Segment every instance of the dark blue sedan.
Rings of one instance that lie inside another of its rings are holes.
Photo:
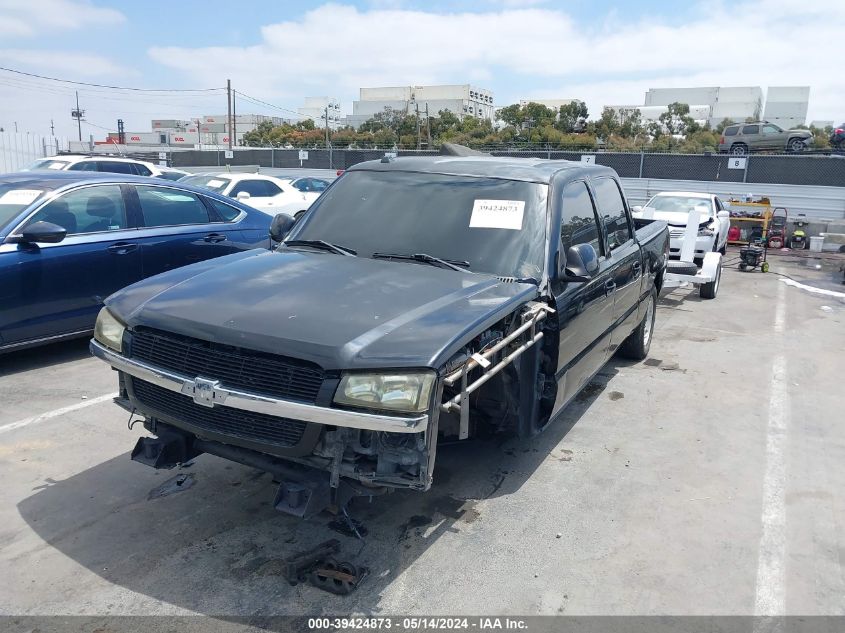
[[[155,179],[104,174],[25,172],[0,176],[0,352],[90,334],[104,298],[119,289],[147,277],[199,261],[249,249],[269,247],[270,216],[225,197],[187,185]]]

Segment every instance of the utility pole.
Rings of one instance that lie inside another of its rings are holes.
[[[231,84],[231,80],[227,78],[227,92],[228,112],[227,116],[228,130],[229,133],[228,138],[229,140],[228,145],[228,149],[231,150],[232,148],[232,103]]]
[[[51,136],[55,136],[54,129],[54,122],[52,118],[51,120]]]
[[[118,119],[117,123],[118,139],[118,143],[125,146],[126,141],[124,125],[124,121],[122,119]]]
[[[425,112],[426,116],[427,138],[427,149],[430,151],[432,147],[430,121],[428,103],[426,102]]]
[[[230,135],[234,141],[234,144],[237,145],[237,141],[236,106],[236,91],[232,91],[232,134]],[[231,141],[230,146],[231,148]]]
[[[330,142],[329,123],[329,110],[328,105],[325,108],[325,129],[326,143],[326,147],[329,153],[329,168],[332,169],[332,151]]]
[[[84,115],[84,111],[80,109],[79,102],[78,91],[76,91],[76,109],[72,111],[72,118],[76,118],[78,125],[78,139],[81,143],[82,140],[81,131],[81,121]]]
[[[415,102],[416,121],[417,135],[417,150],[421,150],[421,129],[419,115],[419,106],[418,102]]]

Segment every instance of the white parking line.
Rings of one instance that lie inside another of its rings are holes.
[[[791,279],[781,278],[780,281],[788,285],[807,291],[811,293],[843,299],[845,299],[845,293],[811,286],[797,282]]]
[[[119,394],[111,393],[82,401],[76,404],[67,406],[1,426],[0,427],[0,433],[2,433],[27,426],[53,418],[94,405],[111,400]]]
[[[759,548],[754,615],[776,616],[785,614],[785,578],[786,534],[785,525],[786,445],[788,436],[789,406],[786,359],[785,355],[778,355],[773,361],[770,391],[766,445],[766,463],[763,484],[762,509],[762,533]],[[776,336],[775,347],[780,348],[785,324],[785,285],[778,285],[774,330]]]

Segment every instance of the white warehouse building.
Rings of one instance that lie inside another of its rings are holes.
[[[359,88],[359,100],[353,101],[353,113],[346,117],[346,124],[356,128],[374,116],[383,112],[387,108],[409,114],[415,113],[418,109],[421,114],[428,108],[429,116],[436,116],[440,110],[450,111],[461,118],[468,116],[494,121],[493,92],[467,84],[455,85],[410,86],[390,87]]]
[[[746,87],[706,87],[684,88],[651,88],[645,95],[644,106],[667,106],[674,102],[691,104],[691,117],[697,120],[705,119],[714,127],[726,118],[735,121],[743,121],[748,118],[758,119],[762,116],[763,92],[759,86],[750,86]],[[696,109],[703,107],[710,110],[705,118],[692,113],[692,104],[696,104]]]
[[[763,118],[767,121],[775,124],[785,129],[789,129],[806,123],[810,89],[808,85],[798,87],[768,87]]]

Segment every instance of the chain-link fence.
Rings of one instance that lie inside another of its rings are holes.
[[[497,149],[490,152],[493,156],[507,156],[558,160],[587,161],[613,168],[623,178],[636,178],[685,180],[836,186],[845,187],[845,155],[754,155],[739,157],[722,154],[677,154],[638,152],[581,152],[544,149],[521,150],[513,149]],[[197,150],[175,151],[168,154],[168,162],[174,167],[186,166],[199,167],[224,167],[228,165],[255,165],[266,168],[288,168],[345,169],[355,164],[384,157],[389,152],[402,156],[437,155],[436,150],[346,149],[307,149],[301,156],[299,149],[253,148],[234,149],[233,158],[227,158],[224,150],[201,151]]]
[[[62,138],[43,136],[36,134],[8,132],[0,132],[0,173],[5,173],[17,171],[26,167],[37,159],[57,154],[61,147],[67,147],[67,141]]]

